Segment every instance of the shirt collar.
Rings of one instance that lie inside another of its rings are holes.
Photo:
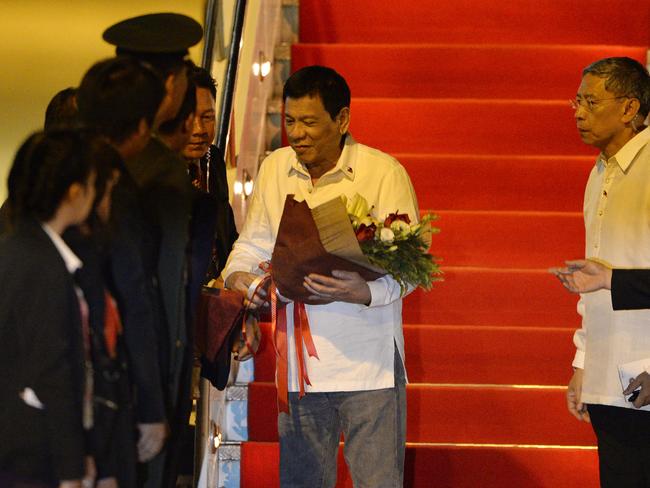
[[[83,266],[82,262],[74,253],[64,241],[59,234],[58,234],[50,227],[45,223],[41,223],[41,226],[49,237],[59,253],[63,260],[69,273],[73,274]]]
[[[356,143],[352,136],[348,133],[345,138],[344,147],[335,167],[330,170],[322,176],[331,175],[340,172],[346,177],[352,181],[354,180],[356,165],[356,161],[354,147]],[[308,171],[304,167],[298,160],[294,152],[289,170],[289,175],[297,173],[307,176],[310,176]]]
[[[610,161],[617,163],[623,171],[626,171],[636,156],[650,140],[650,128],[646,128],[637,134],[631,139],[613,156],[608,161],[601,153],[598,160],[600,164],[606,165]]]

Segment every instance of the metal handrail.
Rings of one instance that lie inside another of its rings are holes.
[[[219,123],[217,135],[216,144],[221,153],[225,155],[226,144],[229,132],[238,65],[247,0],[238,0],[235,9],[227,69],[225,74]],[[212,172],[210,167],[208,170],[208,190],[212,193],[216,190],[213,186],[217,183],[209,177]],[[210,165],[215,164],[211,159]]]
[[[201,66],[209,71],[212,65],[214,44],[215,40],[215,28],[217,16],[217,0],[208,0],[206,7],[206,12],[204,24],[204,44],[202,56]],[[219,35],[223,35],[223,33],[219,33]]]

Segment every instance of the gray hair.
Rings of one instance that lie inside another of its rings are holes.
[[[646,118],[650,110],[650,76],[647,69],[637,61],[628,57],[610,57],[596,61],[585,68],[582,73],[583,77],[589,74],[602,78],[606,78],[605,84],[605,88],[616,95],[625,96],[638,99],[640,103],[639,113]]]

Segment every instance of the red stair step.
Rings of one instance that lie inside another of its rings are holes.
[[[351,132],[357,141],[389,153],[446,153],[564,155],[587,155],[595,152],[580,141],[575,125],[573,111],[566,100],[541,101],[537,100],[426,99],[356,98],[351,102]],[[567,99],[574,95],[567,92]],[[388,127],[390,136],[385,135]]]
[[[459,0],[452,2],[409,0],[396,1],[388,0],[300,0],[300,42],[378,43],[442,42],[446,43],[603,44],[646,45],[650,36],[647,27],[650,23],[650,8],[647,0],[636,2],[633,9],[623,8],[619,0],[546,0],[542,2],[531,0],[507,1]],[[523,65],[520,69],[536,71],[537,63],[532,59],[530,64]]]
[[[550,45],[422,44],[297,44],[292,47],[292,70],[315,64],[334,67],[347,81],[354,97],[475,98],[505,98],[563,99],[573,96],[579,85],[583,68],[598,59],[613,56],[629,56],[645,64],[647,55],[647,47]],[[543,70],[525,69],[533,61],[538,66],[544,66]]]
[[[407,444],[405,460],[404,486],[415,488],[512,488],[556,488],[595,487],[599,485],[597,453],[595,449],[509,446],[466,446],[419,444]],[[277,443],[245,442],[241,448],[241,488],[279,487],[279,448]],[[337,488],[352,488],[352,482],[340,448],[339,450]]]
[[[476,443],[567,445],[595,445],[594,434],[589,425],[578,421],[567,411],[564,387],[541,387],[537,388],[502,386],[417,384],[409,384],[407,388],[407,442]],[[273,383],[254,382],[249,385],[248,396],[248,434],[251,441],[277,441],[277,430],[276,389]]]
[[[568,384],[571,374],[570,364],[576,351],[572,339],[575,328],[460,326],[405,325],[404,327],[406,364],[409,380],[414,383],[452,383],[560,385]]]
[[[576,310],[577,296],[569,293],[563,288],[557,279],[545,270],[522,270],[454,267],[444,267],[444,281],[436,283],[430,292],[417,290],[406,297],[403,312],[404,323],[452,325],[537,326],[548,327],[578,327],[580,322]]]
[[[572,340],[574,328],[524,327],[458,326],[411,324],[404,324],[406,365],[411,383],[454,383],[566,385],[570,378],[570,366],[575,350]],[[255,361],[255,380],[263,382],[273,382],[275,377],[275,352],[271,343],[271,324],[261,323],[263,339]]]
[[[595,158],[591,156],[548,156],[441,154],[399,154],[393,154],[407,170],[414,186],[420,207],[444,210],[524,210],[581,212],[584,188]]]
[[[476,267],[453,267],[443,266],[443,281],[434,283],[432,290],[428,292],[418,289],[405,298],[402,312],[404,324],[447,325],[549,327],[574,328],[579,327],[580,318],[576,311],[577,295],[568,293],[561,285],[558,280],[544,269],[507,269]]]
[[[545,268],[562,264],[564,260],[584,256],[584,221],[581,213],[535,212],[434,211],[440,218],[433,224],[442,231],[433,236],[431,253],[442,258],[442,264],[449,266],[477,266],[513,268]]]

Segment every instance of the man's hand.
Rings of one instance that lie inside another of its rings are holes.
[[[332,270],[332,277],[312,273],[305,277],[303,285],[312,295],[308,298],[313,301],[318,301],[323,304],[330,303],[336,301],[369,305],[371,301],[371,294],[370,289],[366,281],[357,273],[338,270]]]
[[[574,293],[586,293],[596,291],[602,289],[611,289],[612,270],[600,263],[590,260],[577,260],[573,261],[566,261],[567,266],[563,268],[552,268],[548,270],[557,277],[568,290]]]
[[[628,386],[623,392],[624,395],[630,395],[637,389],[640,387],[639,393],[636,399],[633,403],[634,407],[638,409],[646,405],[650,404],[650,375],[645,371],[632,380]]]
[[[249,289],[252,283],[259,276],[252,273],[242,272],[234,272],[229,275],[225,282],[225,288],[240,292],[245,296],[249,294]],[[268,303],[268,294],[261,286],[250,300],[248,297],[245,299],[244,304],[253,310],[263,306]]]
[[[570,413],[579,420],[590,423],[590,418],[586,406],[581,401],[581,395],[583,376],[584,369],[576,368],[567,388],[567,406]]]
[[[147,462],[154,458],[162,449],[165,440],[167,436],[167,427],[165,423],[161,422],[162,423],[142,423],[138,424],[138,429],[140,433],[140,437],[137,444],[138,456],[138,460],[141,462]]]

